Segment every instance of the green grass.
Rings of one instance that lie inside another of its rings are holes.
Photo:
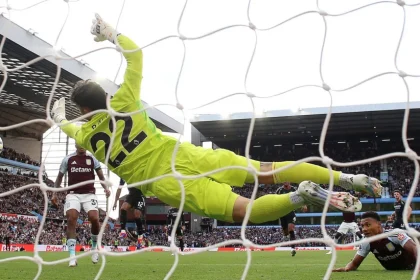
[[[247,279],[294,279],[298,280],[311,279],[322,279],[332,255],[325,255],[326,251],[299,251],[295,257],[291,257],[289,252],[252,252],[252,262]],[[226,279],[240,279],[246,262],[246,252],[206,252],[195,255],[180,256],[180,262],[171,279],[181,279],[204,280],[215,279],[219,280]],[[163,279],[173,264],[174,257],[168,252],[147,252],[142,254],[120,257],[107,257],[105,270],[100,279],[120,280],[139,279]],[[333,273],[331,279],[341,279],[398,280],[411,279],[412,271],[385,271],[371,254],[356,272],[342,273]],[[68,263],[63,263],[52,266],[44,266],[40,279],[68,279],[72,280],[87,279],[93,279],[100,268],[100,264],[92,265],[90,256],[78,259],[78,266],[73,268],[68,267]],[[37,265],[32,262],[23,260],[0,263],[0,279],[18,279],[22,280],[33,279],[37,271]],[[354,251],[338,251],[337,266],[344,266],[354,256]],[[59,252],[50,252],[40,254],[45,261],[52,261],[68,257],[68,253]],[[18,253],[0,252],[0,259],[19,256],[33,256],[29,253]]]

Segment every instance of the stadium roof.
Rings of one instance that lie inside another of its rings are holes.
[[[334,107],[326,138],[340,141],[352,139],[358,140],[393,137],[401,138],[404,110],[406,103],[395,104],[367,105],[344,107]],[[264,117],[257,117],[252,138],[254,144],[260,140],[286,143],[313,142],[318,142],[325,119],[328,108],[315,108],[293,113],[285,111],[266,112]],[[220,146],[224,143],[239,142],[245,142],[249,128],[252,113],[232,114],[229,119],[224,119],[215,115],[199,115],[190,123],[201,132],[203,141],[211,141]],[[420,136],[420,109],[411,109],[408,126],[408,137]],[[413,108],[420,108],[418,102],[414,102],[409,106]]]
[[[0,95],[0,126],[2,127],[38,118],[46,119],[46,104],[56,76],[57,68],[53,57],[49,57],[17,71],[9,72],[5,86]],[[10,70],[41,56],[51,55],[54,51],[51,45],[38,38],[33,34],[0,15],[0,41],[4,35],[7,39],[1,53],[3,62]],[[76,60],[60,60],[61,74],[54,96],[54,100],[66,96],[76,82],[82,79],[95,79],[96,73],[80,61]],[[158,110],[154,108],[148,110],[148,114],[162,131],[169,132],[181,132],[182,124]],[[42,135],[49,128],[46,124],[37,123],[15,129],[7,132],[16,136],[28,137],[42,139]],[[103,79],[98,81],[108,93],[114,94],[119,86],[108,80]],[[78,111],[77,107],[67,101],[66,112],[69,119],[76,118]],[[68,56],[60,51],[61,56],[68,57]]]

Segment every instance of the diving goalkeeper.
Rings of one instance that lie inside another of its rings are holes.
[[[61,129],[79,145],[90,151],[100,161],[104,163],[107,151],[111,149],[110,160],[106,163],[110,170],[122,178],[129,184],[135,183],[166,174],[172,174],[171,165],[172,156],[177,140],[168,136],[164,136],[147,115],[146,111],[138,112],[143,109],[140,97],[140,89],[142,77],[142,52],[134,42],[117,31],[96,15],[91,30],[96,42],[108,40],[129,52],[123,52],[127,65],[123,83],[110,101],[111,108],[120,113],[139,112],[126,117],[116,117],[116,127],[114,127],[109,114],[104,112],[98,112],[87,118],[88,122],[80,126],[67,122],[65,114],[65,99],[56,100],[52,109],[53,120],[61,125]],[[246,183],[254,183],[254,175],[244,169],[229,169],[196,179],[182,179],[185,189],[185,205],[183,210],[229,222],[239,222],[243,220],[250,200],[231,191],[231,186],[241,187]],[[269,194],[255,200],[249,220],[253,223],[261,223],[278,219],[295,209],[302,207],[306,203],[324,205],[328,192],[315,183],[326,185],[329,181],[329,171],[325,168],[307,163],[303,163],[270,176],[257,176],[261,184],[275,184],[287,181],[301,184],[297,191],[282,195]],[[185,142],[180,145],[176,155],[175,169],[183,175],[197,175],[228,166],[237,166],[248,167],[247,159],[224,149],[213,150],[195,146]],[[99,84],[87,80],[77,82],[71,93],[71,99],[79,108],[82,115],[94,111],[107,109],[106,100],[107,94]],[[179,183],[174,177],[166,177],[157,181],[140,186],[141,190],[147,197],[153,195],[172,207],[179,207],[181,199],[181,191]],[[348,190],[360,191],[375,196],[380,195],[382,187],[377,179],[362,175],[354,175],[333,171],[334,183]],[[361,202],[347,192],[333,192],[329,207],[335,210],[352,212],[361,210]],[[250,160],[252,165],[257,171],[266,172],[291,164],[293,162],[261,162]],[[114,128],[116,132],[116,137],[111,148],[110,143]]]

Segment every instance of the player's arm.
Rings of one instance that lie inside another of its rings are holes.
[[[113,210],[115,211],[117,206],[117,203],[119,199],[121,192],[122,189],[120,188],[118,188],[116,192],[114,204],[113,206]]]
[[[56,179],[54,183],[54,187],[56,188],[60,188],[64,175],[64,173],[63,173],[60,171],[59,171]]]
[[[94,163],[94,168],[97,175],[101,181],[106,181],[106,179],[105,178],[99,162],[96,158],[92,156]],[[107,185],[106,184],[101,182],[101,184],[104,189],[107,198],[110,194],[110,191]]]
[[[141,48],[140,50],[133,52],[122,52],[127,62],[127,67],[124,76],[124,80],[120,88],[117,93],[119,98],[128,102],[136,102],[140,101],[140,87],[142,78],[143,56]],[[123,50],[135,50],[139,48],[133,41],[124,35],[120,34],[117,38],[119,44]]]
[[[101,181],[105,181],[106,180],[104,176],[103,172],[101,168],[97,168],[99,169],[95,169],[97,175]],[[110,195],[110,191],[106,184],[101,182],[101,184],[104,189],[106,196],[107,197],[111,196]]]
[[[182,210],[181,215],[181,219],[180,220],[181,226],[184,226],[185,224],[184,212]]]
[[[58,172],[57,178],[56,179],[54,183],[54,187],[56,188],[60,188],[62,182],[63,176],[64,178],[64,173]],[[58,204],[58,199],[57,192],[53,192],[51,199],[51,201],[56,207]]]
[[[356,253],[356,254],[352,260],[351,262],[350,262],[344,267],[333,269],[333,272],[347,272],[357,270],[357,269],[363,261],[366,258],[362,256]]]
[[[67,157],[66,157],[62,160],[58,174],[54,183],[54,187],[56,188],[60,188],[61,186],[64,175],[67,171]],[[53,192],[51,200],[52,203],[57,206],[58,204],[58,199],[57,192]]]
[[[125,184],[125,181],[121,178],[120,177],[119,187],[116,192],[115,201],[114,200],[113,210],[115,211],[117,204],[117,203],[119,199],[121,194],[122,186],[126,185]]]
[[[403,247],[407,252],[409,254],[416,260],[417,258],[417,250],[416,245],[412,239],[408,239],[410,240],[407,240],[403,246]]]
[[[82,126],[71,123],[67,120],[64,120],[60,122],[62,124],[61,128],[64,133],[71,138],[75,140],[76,144],[79,144],[79,146],[82,142],[82,138],[81,127]]]
[[[408,208],[407,213],[407,218],[409,221],[410,218],[412,213],[412,209],[410,205],[407,205]]]
[[[71,138],[75,140],[76,144],[81,144],[83,139],[81,131],[81,126],[71,123],[66,119],[65,106],[65,98],[63,97],[54,102],[53,108],[51,110],[52,117],[55,123],[58,124],[63,125],[60,127],[65,134]]]
[[[357,270],[360,265],[370,252],[370,244],[368,243],[362,243],[362,244],[352,260],[344,267],[333,269],[333,272],[345,272]]]
[[[95,36],[94,40],[99,42],[100,41],[108,40],[113,43],[121,47],[123,56],[126,58],[127,66],[124,76],[124,80],[120,88],[115,95],[119,99],[130,103],[140,101],[140,86],[142,78],[143,55],[141,49],[130,39],[126,36],[119,33],[109,24],[102,19],[98,14],[96,14],[91,29],[91,33]],[[127,51],[133,51],[131,52],[125,52]]]
[[[166,223],[169,227],[171,224],[172,219],[171,216],[171,210],[169,210],[167,216],[167,221]]]

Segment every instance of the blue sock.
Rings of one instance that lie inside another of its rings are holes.
[[[68,239],[67,242],[68,249],[71,257],[76,255],[75,254],[76,240],[77,239]]]
[[[92,234],[91,236],[92,244],[92,249],[96,249],[97,247],[97,237],[99,236],[95,235]]]

